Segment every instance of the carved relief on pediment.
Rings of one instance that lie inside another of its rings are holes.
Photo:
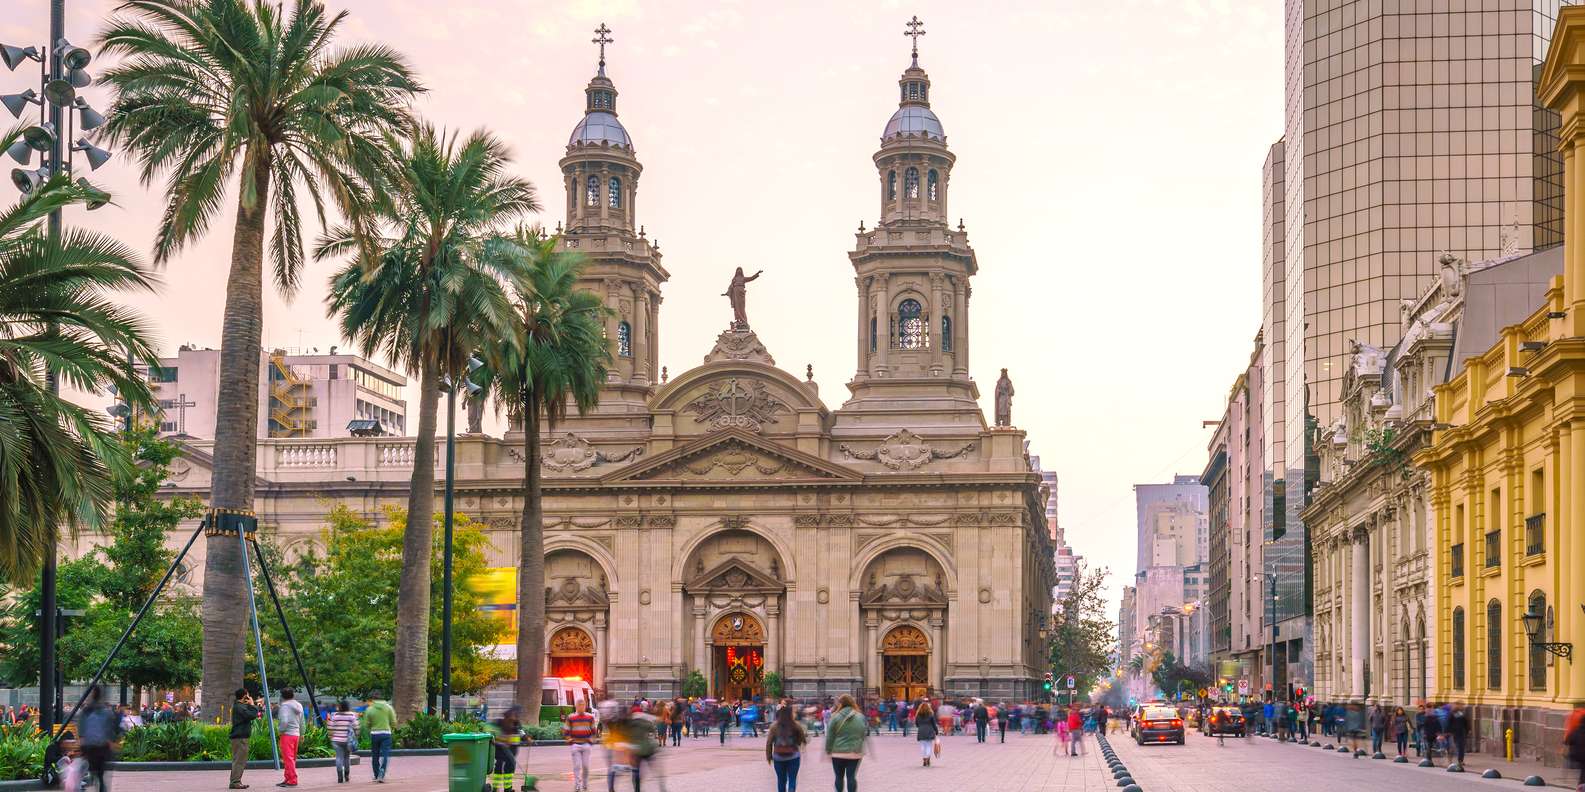
[[[939,579],[932,583],[918,581],[913,573],[902,573],[895,576],[890,583],[880,581],[876,575],[872,574],[868,585],[861,596],[861,603],[867,605],[893,605],[911,603],[917,603],[931,605],[945,605],[947,601]]]
[[[645,449],[641,446],[637,446],[617,455],[609,455],[591,445],[588,441],[569,432],[552,442],[541,447],[541,466],[546,470],[560,472],[575,472],[585,470],[601,464],[624,462],[641,457]],[[514,449],[513,456],[521,459]]]
[[[713,431],[734,428],[756,433],[762,432],[765,424],[778,423],[777,415],[787,410],[787,406],[773,394],[763,381],[730,378],[704,388],[693,396],[681,410],[692,414],[697,422],[709,426]]]
[[[871,449],[858,449],[843,443],[839,447],[845,458],[877,461],[893,470],[917,470],[934,460],[956,458],[973,450],[977,446],[973,441],[949,450],[935,448],[911,431],[905,428],[890,435],[877,446]]]
[[[771,570],[767,572],[736,558],[731,558],[711,569],[696,567],[694,577],[684,584],[685,590],[696,593],[720,591],[736,593],[754,591],[768,592],[785,590],[785,586],[780,580],[780,570],[775,558],[771,559]]]

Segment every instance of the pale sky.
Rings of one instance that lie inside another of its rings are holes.
[[[486,125],[511,145],[519,173],[542,187],[543,223],[553,228],[563,206],[558,165],[597,61],[591,30],[603,21],[613,29],[607,68],[619,91],[618,110],[645,168],[637,197],[639,220],[660,244],[673,279],[663,289],[660,361],[675,375],[699,363],[731,316],[722,292],[735,266],[766,270],[747,297],[753,327],[782,366],[800,375],[811,362],[827,407],[838,408],[855,367],[853,270],[846,257],[860,221],[875,226],[879,183],[871,159],[897,99],[897,78],[909,61],[903,23],[915,13],[927,24],[919,60],[932,79],[932,103],[958,159],[951,185],[952,214],[963,218],[980,263],[970,312],[974,369],[987,409],[999,367],[1008,367],[1017,390],[1013,414],[1045,466],[1060,476],[1060,520],[1076,552],[1112,570],[1112,600],[1133,571],[1135,530],[1132,485],[1202,470],[1210,432],[1200,421],[1221,417],[1228,389],[1247,361],[1260,320],[1260,163],[1282,129],[1282,4],[1277,0],[1041,0],[1030,2],[710,2],[463,0],[327,0],[331,8],[351,11],[341,42],[381,41],[405,53],[429,90],[416,109],[439,125],[465,130]],[[218,348],[234,196],[206,237],[165,268],[162,293],[135,301],[153,317],[165,353],[185,342]],[[163,201],[138,186],[132,162],[119,155],[93,176],[115,194],[119,205],[66,220],[115,234],[147,254]],[[265,344],[284,347],[344,345],[322,307],[330,264],[309,266],[302,293],[290,304],[267,292]],[[47,34],[48,0],[6,0],[0,42],[40,45]],[[68,38],[85,46],[98,35],[114,0],[69,0]],[[28,87],[28,74],[0,72],[6,93]],[[102,110],[110,97],[96,85],[81,92]]]

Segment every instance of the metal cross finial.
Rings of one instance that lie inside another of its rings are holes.
[[[912,50],[912,56],[915,62],[917,62],[918,52],[918,37],[927,34],[923,28],[925,24],[915,15],[904,25],[910,29],[903,34],[913,39]]]
[[[615,41],[609,35],[612,31],[603,23],[595,29],[596,37],[590,40],[599,46],[599,62],[602,67],[605,63],[605,45]]]

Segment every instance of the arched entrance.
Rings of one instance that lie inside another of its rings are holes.
[[[752,699],[759,695],[764,674],[766,633],[760,621],[752,615],[744,613],[734,613],[721,616],[712,629],[713,665],[714,695],[727,700]]]
[[[595,648],[593,640],[585,630],[570,626],[558,629],[552,635],[548,643],[549,665],[549,675],[555,677],[576,677],[582,680],[593,682],[595,665]]]
[[[906,701],[917,700],[927,696],[930,688],[928,675],[930,648],[928,638],[920,629],[911,625],[900,625],[888,632],[882,642],[882,695],[888,698]]]

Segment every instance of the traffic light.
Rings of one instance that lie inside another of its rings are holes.
[[[1053,690],[1054,684],[1053,674],[1050,672],[1044,673],[1043,684],[1043,690],[1049,692]]]

